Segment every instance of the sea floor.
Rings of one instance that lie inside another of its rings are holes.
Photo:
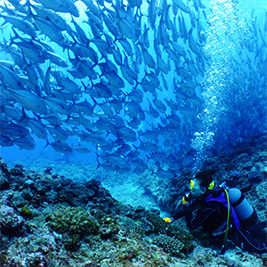
[[[99,245],[95,245],[98,243],[97,238],[93,238],[89,243],[83,240],[77,251],[73,252],[68,251],[61,240],[59,243],[58,239],[62,239],[61,234],[55,233],[51,234],[51,229],[44,223],[44,219],[37,216],[38,219],[32,219],[31,223],[35,225],[36,229],[32,230],[34,235],[45,236],[46,240],[50,240],[55,249],[50,256],[49,261],[41,260],[39,265],[27,264],[26,257],[30,258],[39,256],[39,258],[45,257],[45,253],[40,251],[37,256],[35,249],[24,249],[20,256],[15,255],[22,245],[36,247],[36,243],[32,244],[29,236],[16,238],[14,236],[10,241],[10,246],[5,252],[5,258],[11,260],[14,253],[13,261],[18,265],[2,265],[6,266],[81,266],[85,267],[92,266],[212,266],[267,266],[267,255],[261,255],[245,252],[231,244],[229,246],[224,255],[219,255],[219,247],[213,246],[201,241],[196,237],[192,242],[194,248],[191,252],[174,255],[168,253],[161,247],[156,245],[153,241],[156,234],[140,236],[130,234],[125,229],[118,232],[115,239],[99,240]],[[27,159],[22,161],[8,162],[8,168],[10,169],[16,164],[21,164],[25,170],[31,170],[43,173],[46,167],[51,167],[51,177],[59,177],[63,179],[70,179],[75,183],[85,183],[90,180],[95,179],[101,182],[102,186],[107,189],[113,198],[118,201],[120,205],[135,212],[143,209],[157,211],[161,218],[170,214],[160,208],[159,200],[164,193],[164,186],[166,182],[155,181],[155,177],[148,173],[140,175],[126,173],[120,174],[112,172],[108,172],[100,167],[99,169],[92,165],[79,162],[66,162],[63,160],[52,162],[46,158],[39,158],[37,159]],[[267,213],[262,199],[266,200],[267,182],[264,180],[252,185],[252,193],[248,193],[248,198],[256,207],[260,220],[266,220]],[[61,207],[66,208],[66,204],[57,204],[43,207],[43,211],[46,215],[53,212]],[[235,162],[235,168],[229,171],[240,171],[239,167],[244,165],[244,159],[247,155],[243,155]],[[261,165],[256,171],[263,171],[265,167],[265,160],[256,153],[254,159],[258,159],[258,166],[261,162]],[[181,227],[187,231],[184,219],[176,221],[174,225]],[[128,253],[129,249],[133,250],[135,248],[143,253],[133,255]],[[250,157],[250,163],[246,163],[246,168],[256,166],[253,161],[253,157]],[[144,183],[144,177],[148,179],[153,179],[153,182]],[[155,184],[162,184],[162,188],[156,189]],[[121,215],[118,210],[118,217],[124,218],[125,214]],[[139,223],[139,219],[136,217],[135,222]],[[261,205],[257,204],[261,197]],[[121,241],[124,245],[117,245]],[[28,179],[33,179],[29,175]]]
[[[47,166],[52,167],[52,172],[63,176],[77,182],[85,181],[89,179],[97,179],[101,181],[103,187],[109,190],[112,196],[113,197],[125,205],[130,205],[134,207],[142,206],[148,209],[152,209],[150,208],[161,210],[158,206],[157,202],[152,195],[149,195],[147,191],[141,183],[137,182],[141,177],[133,173],[131,174],[128,173],[122,174],[106,171],[101,168],[96,170],[96,166],[88,164],[81,163],[80,161],[76,162],[77,161],[70,162],[63,159],[55,162],[47,158],[38,158],[36,159],[27,159],[22,161],[18,160],[8,163],[8,166],[12,167],[16,164],[21,164],[24,168],[38,171],[43,172]],[[165,211],[160,211],[164,214],[168,214]]]

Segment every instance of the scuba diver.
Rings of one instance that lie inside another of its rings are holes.
[[[183,208],[178,210],[173,216],[172,218],[163,218],[164,221],[170,223],[179,218],[185,216],[187,225],[190,229],[195,229],[201,226],[203,227],[203,231],[213,236],[225,236],[220,254],[224,254],[226,240],[229,239],[240,248],[249,252],[255,252],[259,254],[266,253],[267,251],[266,231],[262,231],[267,225],[267,221],[259,223],[257,223],[258,217],[256,212],[238,188],[234,188],[226,189],[221,186],[216,187],[214,182],[211,176],[217,171],[213,170],[209,170],[207,171],[203,171],[197,174],[194,179],[190,181],[190,192],[184,196],[181,202]],[[264,241],[260,241],[256,240],[256,236],[260,234],[264,237]],[[196,215],[194,218],[192,212],[197,209]]]

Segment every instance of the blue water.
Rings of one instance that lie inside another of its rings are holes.
[[[214,153],[218,154],[234,149],[241,144],[264,134],[266,130],[266,98],[262,97],[266,94],[266,64],[266,47],[262,46],[261,40],[251,40],[253,33],[248,31],[247,24],[252,28],[254,21],[261,32],[266,36],[263,23],[267,6],[267,2],[263,0],[252,1],[248,0],[234,1],[235,5],[230,1],[216,0],[206,1],[202,0],[206,7],[205,12],[210,24],[201,18],[202,25],[207,33],[207,42],[203,47],[209,63],[203,74],[197,78],[197,82],[202,85],[196,89],[197,96],[203,97],[204,103],[202,108],[196,108],[197,116],[193,118],[181,116],[183,124],[177,126],[178,137],[170,142],[165,142],[161,137],[159,141],[162,151],[168,154],[177,154],[177,158],[182,158],[188,154],[194,155],[196,162],[200,164]],[[48,141],[39,139],[34,136],[36,148],[30,151],[20,149],[16,146],[10,147],[1,147],[1,156],[8,162],[15,161],[19,159],[48,157],[52,162],[56,159],[66,157],[59,152],[55,152],[50,146],[45,147]],[[166,98],[171,99],[175,97],[173,81],[175,75],[173,62],[171,61],[171,70],[165,76],[169,90],[157,91],[157,98],[162,101]],[[89,143],[85,143],[93,152],[89,154],[79,154],[75,152],[67,158],[72,161],[80,161],[96,165],[95,147]],[[161,123],[160,119],[154,119],[148,116],[147,123],[142,124],[138,131],[159,127]],[[4,35],[0,35],[0,41],[9,38],[10,30],[10,24],[3,26]],[[154,98],[147,93],[142,104],[142,110],[147,110],[149,106],[148,100],[152,101]],[[54,43],[56,53],[68,60],[68,53]],[[79,138],[70,136],[67,143],[74,146],[81,142]],[[251,52],[241,47],[246,42],[251,42],[254,46]],[[85,14],[81,12],[81,17],[77,20],[84,29],[88,29],[88,25],[82,22]],[[188,32],[190,29],[190,23],[189,16],[183,13]],[[149,51],[156,60],[157,55],[151,45]],[[128,83],[123,90],[129,93],[132,87]],[[169,107],[165,114],[161,114],[163,119],[165,115],[170,116],[172,112]],[[71,17],[66,14],[61,15],[70,22]],[[1,51],[0,59],[7,59],[6,55]],[[147,152],[140,152],[145,162]],[[78,1],[77,5],[81,10],[85,6]],[[45,69],[49,66],[47,62],[41,66]],[[165,52],[162,59],[167,60],[167,56]],[[144,2],[143,12],[148,5]],[[153,38],[153,31],[150,31],[149,36]],[[245,62],[242,69],[238,66]],[[259,58],[258,54],[263,55],[263,59]],[[264,69],[258,72],[258,68]],[[123,112],[119,116],[124,117]],[[138,142],[133,145],[139,146]],[[187,51],[190,50],[187,44]],[[147,18],[143,18],[146,23]],[[143,76],[139,74],[139,79]]]

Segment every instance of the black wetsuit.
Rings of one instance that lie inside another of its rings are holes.
[[[199,206],[196,215],[194,219],[192,214],[193,210],[192,208],[184,208],[182,212],[178,212],[174,215],[174,219],[180,218],[182,214],[186,217],[187,225],[190,229],[195,229],[202,225],[203,231],[211,234],[222,225],[226,222],[227,218],[227,209],[221,202],[211,201],[206,203],[204,201],[203,205]],[[260,243],[254,238],[258,233],[266,227],[266,222],[260,223],[255,225],[248,229],[241,225],[238,230],[233,224],[230,217],[230,222],[233,226],[229,230],[228,234],[228,238],[236,244],[236,245],[249,252],[255,252],[260,254],[267,253],[267,246],[265,242]]]

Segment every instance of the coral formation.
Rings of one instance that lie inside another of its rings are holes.
[[[180,252],[183,247],[184,247],[182,242],[181,242],[177,239],[170,237],[166,235],[161,234],[153,238],[153,243],[159,246],[160,247],[162,247],[165,252],[170,253],[173,255],[177,256],[180,255]]]
[[[78,174],[80,180],[75,176],[69,179],[68,173],[60,174],[55,169],[61,165],[52,165],[43,172],[39,171],[28,170],[20,165],[16,165],[17,170],[11,173],[5,162],[1,159],[0,164],[1,184],[5,185],[2,189],[0,200],[0,224],[2,247],[0,254],[0,266],[6,267],[15,266],[39,266],[70,266],[85,267],[92,266],[103,267],[148,266],[152,267],[159,266],[173,267],[178,266],[231,266],[242,267],[244,262],[256,266],[264,266],[267,261],[266,255],[253,255],[236,249],[232,246],[223,256],[218,254],[217,247],[210,241],[210,237],[205,235],[199,230],[190,232],[187,228],[183,218],[170,225],[163,221],[158,210],[148,209],[124,204],[114,199],[108,190],[102,186],[100,180],[109,179],[111,184],[120,179],[119,175],[115,177],[103,172],[99,175],[91,168],[85,165],[83,171],[87,175],[82,177]],[[238,158],[210,159],[210,164],[216,164],[220,166],[220,172],[216,178],[218,182],[228,177],[227,182],[236,187],[247,187],[246,196],[258,212],[260,220],[266,220],[266,194],[267,182],[262,179],[267,172],[266,155],[261,150],[248,157],[244,153],[251,155],[247,150],[241,151],[236,155],[243,155]],[[157,200],[160,205],[172,209],[172,201],[179,199],[182,194],[182,186],[190,177],[189,172],[170,181],[165,181],[158,187],[159,182],[142,183],[144,179],[140,176],[140,183],[149,188],[150,196]],[[253,162],[251,169],[242,167],[247,160]],[[75,165],[68,167],[79,171]],[[42,164],[41,171],[46,168]],[[157,185],[157,190],[152,189]]]
[[[80,242],[84,236],[92,234],[98,234],[99,226],[98,222],[93,218],[87,210],[81,207],[65,207],[67,208],[62,208],[56,211],[52,214],[46,217],[47,224],[53,230],[60,234],[63,234],[62,238],[62,242],[66,247],[68,249],[76,251],[80,247]]]
[[[107,215],[101,219],[101,226],[99,230],[99,231],[101,238],[106,239],[110,238],[117,234],[119,232],[120,228],[117,222],[116,218],[110,215]]]
[[[89,235],[99,235],[103,239],[109,239],[113,237],[118,233],[121,228],[117,221],[116,217],[109,215],[103,216],[99,221],[90,214],[89,211],[81,207],[66,207],[58,210],[52,214],[46,217],[47,224],[53,230],[60,234],[63,234],[62,238],[62,242],[66,247],[68,249],[72,250],[76,250],[80,245],[80,241]]]
[[[168,223],[167,223],[163,220],[162,219],[159,215],[151,212],[151,213],[149,212],[146,218],[153,226],[153,228],[149,230],[152,232],[159,233],[166,233],[169,227],[170,227]]]
[[[26,206],[25,206],[21,208],[20,213],[22,216],[29,217],[29,218],[33,216],[33,214],[31,210],[28,210],[30,209]]]
[[[3,235],[6,235],[10,237],[15,236],[21,236],[25,233],[26,229],[26,227],[24,219],[19,215],[18,215],[12,207],[5,205],[0,205],[0,230]]]

